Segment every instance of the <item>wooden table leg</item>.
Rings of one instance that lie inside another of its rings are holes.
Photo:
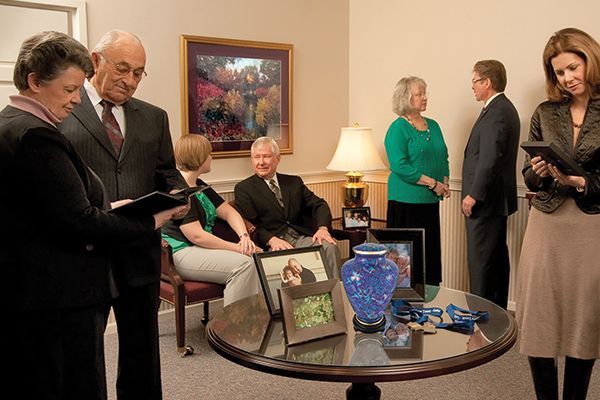
[[[346,400],[380,400],[381,390],[373,383],[353,383],[346,391]]]

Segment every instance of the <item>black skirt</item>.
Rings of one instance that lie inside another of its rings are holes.
[[[440,227],[439,202],[426,204],[419,204],[405,203],[389,200],[387,210],[387,228],[421,228],[425,229],[425,269],[426,283],[430,285],[434,285],[438,286],[441,281],[441,252]]]

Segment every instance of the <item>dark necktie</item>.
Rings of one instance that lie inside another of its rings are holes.
[[[270,179],[269,182],[269,186],[275,195],[275,197],[280,205],[282,207],[283,207],[283,203],[281,191],[279,187],[277,185],[274,179]]]
[[[120,153],[124,139],[121,131],[117,121],[115,117],[112,112],[112,108],[115,107],[113,103],[103,100],[99,103],[103,106],[102,117],[102,122],[108,137],[114,149],[117,156],[118,157]]]

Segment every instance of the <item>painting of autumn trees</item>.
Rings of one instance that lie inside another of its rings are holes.
[[[195,112],[197,112],[197,131],[202,132],[211,142],[234,141],[252,141],[261,136],[274,135],[276,140],[280,134],[279,129],[281,117],[281,62],[277,60],[227,57],[222,56],[196,55],[196,63]]]

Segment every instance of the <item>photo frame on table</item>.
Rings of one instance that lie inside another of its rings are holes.
[[[407,301],[418,302],[424,301],[425,291],[425,230],[421,228],[383,228],[379,229],[368,229],[366,240],[370,243],[380,243],[385,245],[388,250],[386,257],[396,263],[399,268],[399,276],[397,286],[392,298],[401,298]]]
[[[386,325],[382,333],[383,339],[383,348],[390,359],[423,359],[423,331],[413,330],[409,329],[405,322],[408,321],[399,321],[386,312]]]
[[[293,154],[292,124],[293,50],[293,45],[288,44],[181,35],[180,40],[181,67],[182,134],[199,134],[204,136],[211,142],[213,158],[249,156],[251,143],[259,137],[268,136],[273,138],[279,146],[281,154]]]
[[[277,291],[283,287],[300,285],[305,283],[318,282],[327,280],[327,276],[325,266],[324,249],[320,246],[314,246],[285,250],[256,253],[253,256],[270,315],[277,316],[281,314]],[[290,266],[295,266],[297,271],[297,264],[299,264],[301,270],[298,274],[291,270]]]
[[[292,345],[326,337],[346,333],[346,321],[343,302],[341,284],[337,278],[324,281],[284,288],[278,291],[281,305],[281,310],[286,341],[288,345]]]
[[[351,208],[342,208],[342,229],[366,229],[371,227],[371,218],[370,207],[355,207]]]

